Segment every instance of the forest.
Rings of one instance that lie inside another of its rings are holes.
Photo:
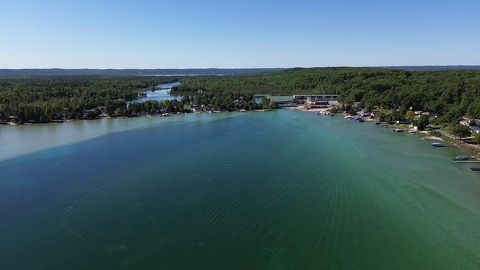
[[[177,89],[178,94],[188,97],[189,102],[219,104],[224,107],[233,107],[233,100],[241,98],[251,99],[256,94],[288,95],[297,94],[339,94],[342,103],[348,106],[356,102],[361,102],[361,106],[367,110],[377,107],[385,109],[401,110],[417,110],[426,111],[438,115],[441,122],[456,122],[460,116],[480,117],[480,71],[415,71],[393,70],[374,68],[297,68],[271,73],[247,76],[225,77],[192,77],[183,79],[181,88]]]
[[[155,77],[62,77],[20,77],[18,78],[0,78],[0,121],[14,121],[18,123],[34,123],[49,122],[57,120],[76,119],[90,119],[95,118],[102,113],[112,116],[127,114],[127,102],[138,97],[138,91],[152,88],[162,83],[170,82],[177,78]]]
[[[464,70],[442,71],[418,71],[392,70],[376,68],[297,68],[264,73],[247,75],[184,77],[179,78],[150,76],[134,77],[90,77],[86,76],[0,78],[0,122],[15,121],[19,123],[61,121],[67,119],[93,119],[101,114],[109,116],[135,116],[149,113],[180,112],[188,112],[192,109],[233,111],[260,109],[252,97],[256,94],[288,95],[297,94],[340,94],[340,101],[347,107],[359,102],[361,107],[368,111],[377,108],[403,112],[409,110],[427,111],[437,116],[437,122],[452,123],[458,122],[459,117],[466,116],[480,119],[480,71]],[[183,101],[154,102],[126,104],[135,99],[140,91],[179,79],[182,85],[171,90],[173,94],[183,97]],[[398,112],[399,117],[405,115]]]

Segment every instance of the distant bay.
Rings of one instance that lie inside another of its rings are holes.
[[[148,101],[155,101],[160,102],[172,100],[176,100],[181,101],[183,97],[179,96],[173,96],[170,94],[171,90],[173,87],[177,87],[181,85],[180,82],[172,82],[174,83],[161,84],[157,87],[151,90],[146,91],[142,92],[142,96],[137,99],[131,101],[128,103],[140,103]]]

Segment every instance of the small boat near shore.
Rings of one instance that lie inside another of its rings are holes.
[[[366,121],[362,118],[360,117],[356,117],[358,118],[355,118],[355,121],[359,123],[365,122]]]
[[[432,147],[444,147],[443,143],[437,142],[433,142],[431,143]]]
[[[475,160],[475,157],[471,156],[458,156],[452,159],[455,161],[466,161]]]
[[[404,131],[404,130],[399,128],[395,128],[393,129],[392,130],[392,131],[400,133]]]

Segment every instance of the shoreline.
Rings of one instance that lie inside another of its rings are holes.
[[[113,117],[103,117],[92,119],[75,119],[63,121],[54,121],[43,123],[34,123],[16,124],[4,123],[0,124],[0,128],[4,126],[22,127],[27,126],[41,126],[46,127],[51,126],[53,127],[62,124],[95,122],[105,120],[115,120],[144,119],[157,119],[168,118],[178,116],[205,114],[232,113],[245,113],[268,112],[273,110],[251,110],[247,111],[243,110],[237,111],[216,111],[182,112],[163,114],[146,114],[130,117],[125,116]],[[446,143],[450,146],[455,147],[479,159],[480,159],[480,145],[475,145],[462,142],[464,141],[454,140],[442,135],[434,135],[427,131],[419,131],[412,135],[418,135],[422,140],[435,141]],[[289,107],[279,108],[291,111],[296,111],[313,114],[316,114],[320,116],[349,116],[353,118],[356,117],[345,113],[331,113],[329,108],[322,108],[308,109],[303,106],[298,106],[296,107]],[[400,129],[405,132],[409,132],[402,125],[388,124],[384,128],[396,129]],[[370,122],[370,123],[378,121],[377,119],[366,117],[362,117],[365,122]],[[5,159],[0,159],[1,162],[11,158],[7,158]]]
[[[27,126],[21,125],[3,128],[0,125],[0,145],[2,145],[2,151],[0,151],[0,162],[6,162],[13,159],[43,151],[52,148],[61,147],[93,139],[99,137],[122,132],[126,132],[138,129],[148,128],[157,125],[167,125],[186,122],[204,121],[209,115],[202,113],[175,114],[171,117],[151,117],[143,116],[132,118],[104,118],[92,120],[77,120],[66,123],[43,123]],[[243,116],[243,113],[238,112],[230,114],[216,113],[215,119],[219,119]]]
[[[412,135],[416,135],[422,140],[427,140],[427,141],[447,143],[449,147],[454,147],[465,153],[467,155],[472,156],[480,160],[480,145],[475,145],[466,143],[460,140],[455,140],[443,135],[434,135],[429,131],[416,131],[415,134],[409,134]],[[355,116],[344,113],[330,113],[329,110],[324,108],[320,109],[308,109],[295,107],[293,108],[288,108],[291,110],[295,110],[308,113],[315,113],[321,116],[349,116],[353,118],[349,119],[345,120],[352,120],[356,117],[361,117],[359,116]],[[391,124],[387,124],[385,127],[393,130],[397,129],[401,129],[403,133],[408,133],[409,129],[402,128],[402,125]],[[365,122],[378,122],[379,120],[374,118],[374,119],[362,117]],[[330,114],[318,114],[320,113],[328,113]]]
[[[0,122],[0,127],[5,126],[16,127],[29,126],[54,125],[71,123],[82,122],[96,121],[109,119],[114,120],[122,119],[126,119],[145,118],[145,117],[152,118],[166,118],[183,115],[198,114],[207,114],[230,113],[237,113],[260,112],[267,112],[272,110],[270,109],[258,109],[256,110],[248,110],[226,111],[203,111],[181,112],[169,113],[147,114],[143,114],[132,116],[110,116],[102,117],[87,119],[77,119],[59,120],[55,120],[47,122],[30,122],[24,123],[4,122]]]

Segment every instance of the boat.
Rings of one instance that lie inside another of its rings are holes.
[[[455,161],[464,161],[473,160],[474,158],[475,157],[463,156],[458,156],[452,159]]]
[[[409,130],[408,132],[411,134],[415,134],[418,132],[415,130]]]
[[[433,142],[430,144],[434,147],[444,147],[444,145],[442,143],[438,142]]]
[[[362,118],[360,117],[356,117],[358,118],[355,118],[355,121],[359,123],[365,122],[366,121]]]
[[[392,129],[392,131],[396,132],[400,132],[398,133],[403,132],[403,129],[397,128],[396,128],[394,129]]]
[[[471,170],[476,172],[480,172],[480,168],[478,167],[474,167],[469,169],[471,169]]]
[[[343,118],[345,119],[353,119],[353,117],[349,115],[348,115]]]

